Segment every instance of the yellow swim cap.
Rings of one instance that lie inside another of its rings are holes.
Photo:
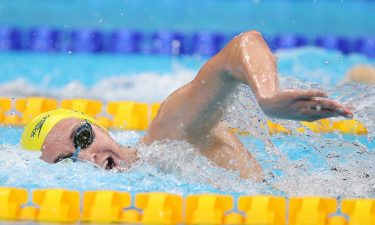
[[[37,150],[35,151],[41,150],[45,139],[53,127],[59,122],[64,119],[73,118],[77,118],[86,120],[93,124],[103,128],[95,119],[81,112],[61,108],[55,110],[49,111],[41,114],[37,116],[27,125],[25,127],[20,141],[21,147],[27,150]]]

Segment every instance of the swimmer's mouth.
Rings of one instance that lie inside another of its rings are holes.
[[[116,167],[117,167],[117,165],[115,161],[112,157],[108,157],[104,162],[102,165],[102,169],[103,168],[106,170],[110,170]]]

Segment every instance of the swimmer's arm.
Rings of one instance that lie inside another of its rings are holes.
[[[264,174],[259,164],[250,152],[238,138],[234,133],[230,132],[225,124],[219,123],[211,132],[211,144],[206,148],[201,150],[201,153],[218,166],[230,170],[239,171],[241,178],[249,179],[250,178],[257,182],[264,180]]]
[[[229,42],[227,46],[203,65],[194,80],[172,93],[163,103],[160,108],[157,116],[152,122],[146,135],[142,140],[146,143],[151,143],[156,140],[170,139],[175,140],[185,140],[197,146],[204,146],[208,144],[206,138],[221,119],[228,100],[239,83],[244,83],[250,86],[263,110],[266,114],[280,118],[309,121],[332,116],[350,116],[351,112],[345,107],[334,101],[324,98],[326,94],[318,90],[280,90],[276,60],[260,34],[254,31],[250,31],[239,35]]]
[[[285,90],[280,90],[277,68],[277,61],[262,37],[258,32],[247,32],[236,38],[223,49],[223,54],[227,55],[226,70],[237,79],[249,85],[252,89],[263,111],[268,115],[285,119],[311,121],[324,118],[337,116],[352,117],[352,113],[344,106],[332,100],[327,99],[326,94],[319,90],[301,90],[297,89]]]

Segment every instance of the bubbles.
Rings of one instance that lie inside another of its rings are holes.
[[[369,140],[374,140],[375,122],[375,86],[371,86],[363,84],[353,83],[345,83],[345,84],[338,86],[333,93],[333,95],[337,96],[337,100],[345,104],[350,108],[351,108],[354,114],[354,118],[362,122],[368,129],[368,134],[367,136]]]
[[[318,134],[307,131],[306,133],[295,133],[291,136],[283,135],[269,136],[266,124],[267,118],[293,130],[301,126],[299,122],[280,120],[266,117],[254,101],[254,97],[249,88],[243,85],[239,89],[237,95],[233,97],[236,101],[227,110],[225,121],[231,127],[239,128],[250,132],[252,136],[241,139],[261,164],[267,179],[271,184],[284,192],[287,196],[318,195],[337,197],[375,197],[375,170],[374,166],[375,156],[374,139],[375,87],[358,84],[346,84],[330,90],[330,94],[339,101],[345,104],[355,105],[354,112],[355,118],[364,123],[369,131],[369,135],[362,137],[338,134]],[[318,85],[311,83],[303,83],[295,79],[285,78],[280,81],[286,88],[321,89]]]

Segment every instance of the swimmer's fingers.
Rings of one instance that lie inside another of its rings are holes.
[[[277,94],[276,99],[278,99],[284,101],[286,102],[284,103],[294,104],[292,103],[299,102],[305,100],[310,100],[313,98],[326,98],[328,97],[326,93],[322,91],[318,90],[310,90],[294,89],[290,89],[288,90],[284,90],[278,93]]]
[[[338,116],[343,116],[347,118],[352,118],[353,114],[349,109],[342,105],[334,101],[327,98],[327,94],[322,91],[318,90],[304,90],[293,89],[289,90],[283,90],[278,92],[273,96],[265,100],[259,101],[263,111],[268,115],[280,118],[288,119],[299,120],[311,121],[324,118]]]
[[[298,90],[299,94],[298,99],[301,100],[307,100],[309,99],[318,97],[323,98],[327,98],[328,96],[325,92],[318,90]]]
[[[319,99],[315,98],[307,101],[301,101],[299,104],[300,111],[301,113],[311,117],[311,120],[313,120],[331,117],[342,116],[348,118],[352,118],[353,116],[352,112],[349,109],[342,105],[332,100],[326,99]]]
[[[296,100],[308,100],[312,98],[318,98],[316,97],[322,98],[326,98],[329,96],[324,91],[316,90],[303,90],[297,89],[295,90],[290,90],[288,91],[292,92],[294,96],[292,97]]]
[[[326,93],[322,91],[318,90],[295,90],[299,94],[294,96],[294,100],[301,112],[301,113],[310,115],[314,117],[318,117],[318,119],[323,118],[329,117],[342,116],[348,118],[352,118],[353,116],[352,112],[346,107],[335,101],[326,98],[328,97]]]
[[[324,110],[326,110],[330,111],[334,114],[338,114],[336,115],[341,116],[348,118],[353,118],[353,114],[350,109],[343,105],[335,101],[328,99],[315,99],[311,100],[314,102],[318,105],[322,104]]]

